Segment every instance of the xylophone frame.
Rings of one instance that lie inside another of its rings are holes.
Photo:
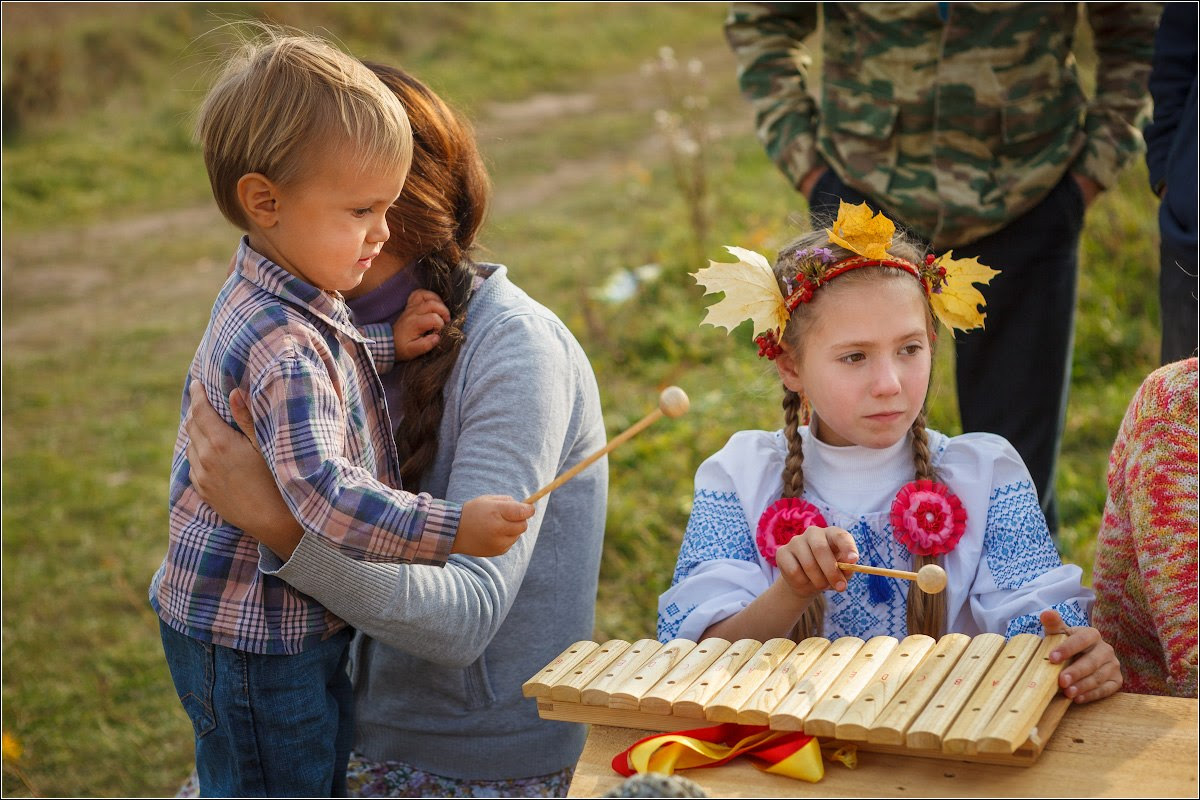
[[[523,685],[524,696],[536,698],[539,715],[545,719],[661,731],[687,730],[725,722],[768,725],[780,730],[802,730],[825,741],[850,744],[861,750],[1026,767],[1036,761],[1071,702],[1057,691],[1057,677],[1063,666],[1050,664],[1047,655],[1065,636],[1040,637],[1024,634],[1007,641],[994,633],[971,637],[950,633],[935,642],[931,637],[911,636],[899,641],[891,637],[791,640],[728,642],[722,639],[624,642],[576,642]]]

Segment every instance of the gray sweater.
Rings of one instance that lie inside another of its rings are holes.
[[[440,775],[476,780],[541,776],[574,764],[584,747],[583,725],[540,720],[534,700],[521,697],[521,685],[573,642],[591,638],[606,509],[607,459],[600,460],[539,502],[526,532],[504,556],[487,559],[453,555],[445,568],[354,562],[307,533],[285,565],[263,548],[262,567],[310,595],[358,629],[350,662],[356,697],[356,749],[372,760],[399,760]],[[482,494],[506,494],[523,499],[606,443],[596,380],[583,350],[560,319],[507,280],[505,267],[488,267],[494,271],[470,301],[465,330],[467,339],[447,384],[438,455],[421,488],[436,497],[461,502]]]

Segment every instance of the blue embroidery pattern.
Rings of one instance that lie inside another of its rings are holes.
[[[1006,639],[1022,633],[1031,633],[1037,635],[1043,635],[1043,629],[1037,614],[1026,614],[1013,619],[1009,623],[1005,633]],[[1052,608],[1058,611],[1067,627],[1085,627],[1090,624],[1085,613],[1077,601],[1073,601],[1055,604]]]
[[[699,490],[695,493],[692,509],[685,532],[671,585],[679,584],[701,562],[719,559],[733,559],[757,563],[757,552],[753,534],[748,525],[737,492],[717,492]]]
[[[864,638],[880,635],[889,635],[901,638],[907,634],[906,611],[907,585],[907,581],[893,581],[891,596],[883,603],[872,602],[867,575],[854,575],[849,579],[847,589],[844,593],[827,592],[826,637],[854,636]],[[830,521],[835,525],[842,523],[853,535],[861,557],[860,562],[906,569],[912,558],[891,533],[890,524],[883,521],[883,515],[871,515],[881,521],[881,531],[873,528],[864,517],[851,525],[845,520]]]
[[[988,517],[984,537],[984,551],[987,564],[999,589],[1014,589],[1058,566],[1062,563],[1050,535],[1031,482],[1023,481],[997,488],[989,499]]]
[[[683,621],[695,610],[696,606],[689,607],[685,612],[680,613],[680,610],[676,604],[672,603],[658,615],[657,624],[657,636],[658,640],[665,643],[678,637],[678,633]]]

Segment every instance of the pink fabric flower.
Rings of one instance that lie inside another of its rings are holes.
[[[958,498],[943,484],[927,480],[918,480],[907,484],[899,491],[892,505],[890,516],[896,538],[914,555],[941,555],[953,550],[965,531],[967,514]]]
[[[817,508],[810,502],[797,498],[784,498],[777,501],[765,510],[758,523],[756,539],[759,550],[771,566],[776,566],[775,556],[778,549],[811,526],[827,527],[827,523]]]

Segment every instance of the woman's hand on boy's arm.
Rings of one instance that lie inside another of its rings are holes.
[[[1103,640],[1099,632],[1093,627],[1068,627],[1057,610],[1048,609],[1040,613],[1040,620],[1046,634],[1067,634],[1067,639],[1050,653],[1051,663],[1061,663],[1076,655],[1075,661],[1067,665],[1059,675],[1059,684],[1063,694],[1077,703],[1086,703],[1106,697],[1120,690],[1123,680],[1120,665],[1113,648]]]
[[[193,382],[185,428],[189,439],[187,450],[191,483],[203,500],[225,520],[263,543],[285,560],[291,555],[304,532],[284,502],[273,476],[254,441],[232,429],[212,408],[199,382]],[[240,391],[235,389],[229,399],[232,415],[242,431],[254,431],[251,414]]]
[[[429,290],[419,289],[412,292],[407,302],[405,309],[393,324],[396,357],[396,361],[407,361],[429,352],[438,344],[442,327],[450,321],[449,310],[437,294]]]

